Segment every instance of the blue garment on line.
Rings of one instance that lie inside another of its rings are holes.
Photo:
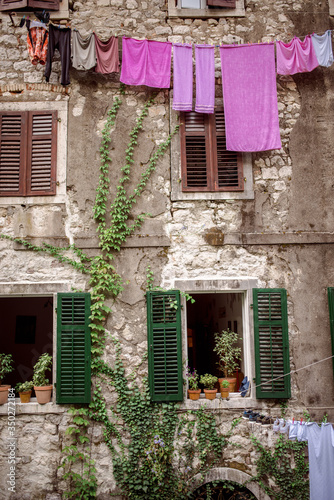
[[[327,67],[332,65],[334,61],[332,48],[331,31],[327,30],[323,35],[312,34],[311,38],[314,49],[320,66]]]

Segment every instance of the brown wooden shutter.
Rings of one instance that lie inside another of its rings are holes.
[[[24,195],[25,183],[26,161],[26,153],[27,145],[26,141],[27,135],[27,114],[18,112],[1,112],[0,117],[1,122],[0,129],[0,196],[11,196]]]
[[[0,0],[0,11],[13,10],[20,8],[27,7],[27,0]]]
[[[231,8],[235,8],[236,6],[236,0],[207,0],[207,5],[210,6],[218,7]]]
[[[59,10],[59,0],[28,0],[28,6],[32,8],[36,8],[48,10]]]
[[[216,135],[216,153],[215,164],[218,168],[214,170],[216,174],[215,181],[215,191],[242,191],[244,187],[243,170],[242,155],[239,153],[226,150],[226,143],[225,126],[224,111],[223,107],[220,107],[215,110],[215,126],[212,133]]]
[[[59,10],[59,0],[0,0],[0,11],[13,10],[27,8],[25,7],[32,8],[50,10],[55,10],[53,11]]]
[[[28,145],[27,191],[27,195],[54,195],[56,192],[56,162],[57,140],[57,111],[45,111],[43,112],[29,112]]]
[[[194,112],[188,112],[186,113],[181,113],[181,124],[180,128],[181,140],[181,159],[182,181],[182,191],[210,191],[210,168],[208,168],[210,164],[210,142],[208,120],[208,115]]]

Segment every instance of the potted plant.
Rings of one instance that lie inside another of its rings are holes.
[[[215,341],[215,346],[213,350],[216,352],[219,358],[218,364],[220,369],[223,373],[225,379],[229,381],[230,385],[229,392],[234,392],[235,388],[236,380],[233,376],[235,371],[239,366],[238,361],[241,360],[241,348],[236,346],[236,344],[239,338],[237,333],[236,333],[228,329],[223,331],[220,333],[214,333]],[[219,381],[220,385],[223,379],[222,377]]]
[[[217,390],[214,386],[218,380],[218,378],[217,377],[210,374],[205,374],[200,377],[200,383],[204,385],[204,391],[206,399],[215,399],[217,391]]]
[[[8,374],[12,372],[14,368],[13,369],[12,363],[13,365],[13,359],[11,354],[7,354],[1,353],[0,356],[0,404],[4,404],[7,403],[8,399],[8,390],[9,390],[11,386],[9,385],[2,385],[3,380],[6,374]]]
[[[195,368],[192,372],[189,366],[187,366],[187,370],[186,375],[188,379],[189,387],[188,391],[188,395],[191,400],[198,400],[200,396],[201,390],[202,389],[198,389],[198,384],[199,376]]]
[[[22,382],[17,384],[15,388],[19,395],[21,403],[28,403],[30,400],[33,387],[33,382],[31,381],[27,381],[22,383]]]
[[[229,387],[230,385],[228,380],[223,379],[221,383],[220,382],[221,396],[223,398],[228,398],[229,394]]]
[[[39,358],[33,369],[34,370],[33,377],[34,390],[35,390],[37,401],[40,404],[44,404],[49,402],[51,398],[51,394],[53,386],[49,384],[49,381],[46,377],[46,372],[51,369],[52,361],[52,357],[47,353],[43,353]]]

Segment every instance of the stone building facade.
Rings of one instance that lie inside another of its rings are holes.
[[[148,264],[154,272],[154,285],[190,293],[196,300],[196,311],[182,298],[182,360],[191,358],[204,370],[210,370],[210,354],[204,363],[194,355],[194,342],[200,351],[206,345],[199,335],[211,335],[216,328],[237,329],[242,339],[243,358],[241,370],[251,381],[251,392],[245,399],[236,394],[227,402],[218,398],[206,405],[219,413],[222,426],[241,415],[245,408],[280,416],[279,398],[258,398],[255,390],[256,366],[254,340],[253,289],[287,290],[287,307],[291,388],[287,416],[299,419],[306,410],[317,422],[327,413],[329,422],[334,422],[333,371],[331,359],[316,363],[332,355],[328,289],[334,286],[333,178],[334,86],[333,68],[318,67],[310,73],[277,77],[277,93],[282,149],[244,155],[245,188],[240,192],[182,192],[180,177],[180,134],[173,135],[171,146],[159,162],[134,210],[135,214],[150,213],[141,227],[129,238],[116,259],[118,271],[127,283],[107,321],[107,330],[121,341],[123,362],[129,374],[140,363],[147,348],[146,276]],[[125,87],[125,95],[120,95],[119,74],[103,75],[90,71],[70,70],[71,84],[63,88],[60,83],[60,59],[54,60],[49,84],[43,77],[44,69],[41,65],[33,66],[27,55],[27,28],[18,26],[22,13],[13,15],[14,26],[7,12],[2,10],[0,20],[0,112],[57,111],[57,168],[55,195],[0,196],[0,230],[3,235],[25,239],[36,246],[45,243],[56,246],[75,245],[92,257],[98,253],[98,239],[92,214],[99,174],[101,136],[108,111],[117,95],[123,102],[112,133],[111,193],[116,185],[124,159],[129,134],[141,109],[154,90],[147,87]],[[237,0],[235,9],[186,9],[172,0],[105,0],[63,1],[61,9],[52,15],[54,22],[67,21],[84,36],[94,31],[103,41],[112,36],[196,44],[253,43],[280,40],[287,42],[295,35],[302,37],[313,32],[321,33],[332,28],[334,9],[333,0]],[[16,493],[8,492],[6,485],[7,463],[7,405],[0,407],[1,437],[0,465],[2,472],[0,498],[60,499],[65,487],[59,468],[66,429],[69,424],[68,404],[57,404],[55,400],[43,406],[34,401],[28,404],[16,403]],[[29,346],[31,363],[46,349],[56,358],[56,312],[57,294],[76,290],[90,292],[89,283],[84,275],[52,256],[34,252],[11,240],[0,238],[0,306],[2,319],[13,308],[17,316],[42,315],[41,311],[50,310],[38,345],[31,341]],[[173,89],[159,90],[141,132],[130,187],[135,185],[151,155],[179,122],[179,116],[172,108]],[[221,468],[213,473],[214,478],[241,481],[255,473],[255,451],[248,437],[254,433],[270,448],[276,438],[272,431],[243,421],[233,440],[243,448],[228,448]],[[92,457],[96,460],[99,499],[106,498],[117,489],[112,473],[112,465],[99,424],[92,425],[89,431],[92,439]],[[10,348],[13,356],[23,348],[15,337],[14,318],[10,317],[1,330],[0,353]],[[222,96],[219,51],[215,48],[216,96],[218,105]],[[31,377],[31,368],[23,362],[16,369],[16,377]],[[195,409],[206,401],[189,402],[185,389],[182,409]],[[266,497],[256,484],[253,492],[258,499]],[[138,370],[140,376],[147,375],[148,367],[145,362]],[[107,341],[105,359],[112,358],[112,347]],[[115,404],[115,395],[107,393],[108,402]],[[54,361],[52,378],[56,381],[56,365]],[[195,332],[190,343],[189,329]],[[13,340],[4,342],[7,335]]]

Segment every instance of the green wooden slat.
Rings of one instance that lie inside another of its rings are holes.
[[[90,307],[90,293],[60,293],[57,297],[57,370],[56,399],[57,403],[89,403],[91,395],[91,341],[89,325]]]
[[[147,294],[147,317],[148,339],[149,384],[151,397],[153,401],[183,401],[182,363],[182,356],[180,304],[180,291],[156,292],[149,291]],[[176,304],[177,310],[173,307],[172,303]]]
[[[253,289],[254,332],[255,352],[256,382],[256,398],[291,398],[290,378],[290,374],[276,380],[271,380],[290,372],[288,328],[287,307],[287,295],[285,289]]]
[[[332,355],[334,355],[334,287],[329,287],[328,290],[328,297],[329,311],[330,327],[331,339],[332,351]],[[332,358],[333,370],[333,378],[334,376],[334,357]]]

